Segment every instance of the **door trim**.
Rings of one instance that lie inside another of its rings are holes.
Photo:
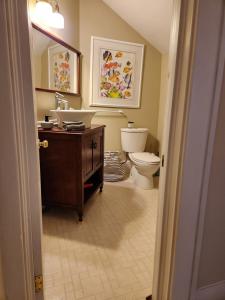
[[[195,41],[196,21],[198,14],[198,0],[174,0],[174,7],[172,21],[169,60],[169,81],[168,86],[166,116],[167,120],[165,125],[163,137],[163,152],[165,156],[164,166],[161,170],[161,174],[159,190],[159,203],[156,240],[155,257],[155,263],[153,279],[153,300],[175,299],[170,298],[170,290],[174,256],[177,225],[176,221],[177,215],[178,192],[180,181],[179,182],[182,165],[182,160],[184,141],[184,135],[187,118],[187,102],[189,93],[190,77],[193,61],[193,52],[195,48]]]
[[[209,152],[209,138],[217,119],[216,112],[218,108],[218,90],[215,95],[216,86],[222,78],[217,76],[221,70],[221,66],[218,70],[219,50],[225,39],[220,40],[223,11],[224,1],[202,0],[192,1],[181,0],[181,13],[179,33],[178,54],[173,95],[171,124],[167,162],[167,175],[165,185],[165,203],[162,220],[162,240],[160,264],[160,271],[162,275],[158,281],[158,298],[153,293],[153,300],[184,300],[197,299],[201,296],[197,287],[198,257],[201,244],[201,236],[198,232],[200,223],[204,221],[204,210],[202,204],[202,195],[207,165],[207,156]],[[208,22],[209,14],[214,24]],[[224,68],[224,59],[220,64]],[[215,292],[215,285],[212,290]]]
[[[0,78],[3,88],[1,91],[1,108],[0,112],[1,132],[1,152],[0,171],[1,181],[0,242],[2,258],[2,266],[5,294],[7,299],[29,300],[36,299],[43,299],[43,293],[35,294],[34,283],[34,275],[42,274],[41,241],[41,204],[39,176],[39,165],[37,148],[36,123],[34,112],[34,105],[32,81],[29,36],[29,31],[27,15],[27,1],[3,0],[0,3],[1,18],[0,18],[1,52],[0,60],[1,64],[5,68],[0,68]]]

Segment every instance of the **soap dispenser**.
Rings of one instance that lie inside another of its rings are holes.
[[[53,121],[49,121],[49,118],[52,116],[45,115],[45,120],[41,122],[41,127],[44,129],[51,129],[54,125]]]

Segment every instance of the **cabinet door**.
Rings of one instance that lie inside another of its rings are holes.
[[[93,169],[95,169],[102,165],[103,163],[103,134],[102,130],[93,135]]]
[[[92,154],[93,140],[93,136],[91,135],[87,136],[86,136],[83,143],[83,151],[85,152],[84,156],[84,160],[85,160],[83,172],[84,172],[84,176],[87,177],[93,170],[93,159]]]
[[[41,183],[42,189],[42,199],[44,204],[58,204],[68,206],[76,206],[80,198],[80,193],[82,183],[81,178],[82,178],[81,167],[81,149],[75,137],[68,135],[59,135],[54,133],[46,135],[44,134],[39,134],[41,140],[45,139],[49,141],[49,147],[45,149],[41,148],[40,149]]]

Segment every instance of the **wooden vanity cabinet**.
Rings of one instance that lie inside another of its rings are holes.
[[[48,207],[55,205],[69,207],[76,209],[78,213],[79,219],[81,222],[83,216],[84,204],[98,188],[102,191],[103,185],[104,151],[104,126],[94,125],[90,128],[83,131],[73,132],[68,132],[57,128],[50,130],[39,130],[39,141],[48,140],[48,148],[40,148],[40,159],[41,181],[42,201],[43,205]]]

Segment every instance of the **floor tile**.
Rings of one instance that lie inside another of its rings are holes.
[[[45,300],[140,300],[151,294],[154,256],[155,234],[158,194],[158,189],[143,190],[136,187],[129,181],[114,183],[105,183],[103,193],[98,193],[86,203],[84,221],[80,224],[73,210],[55,208],[43,214],[43,252],[45,295]]]

